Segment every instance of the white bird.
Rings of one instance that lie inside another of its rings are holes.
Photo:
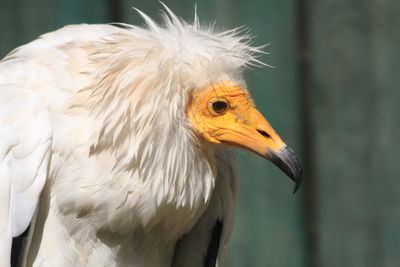
[[[21,234],[30,224],[28,237],[21,257],[22,266],[223,266],[227,245],[233,226],[234,210],[237,194],[237,178],[234,155],[229,146],[235,146],[250,150],[272,161],[295,181],[297,190],[301,180],[301,166],[296,156],[283,142],[255,107],[242,76],[243,68],[259,63],[256,57],[260,49],[250,45],[248,36],[241,36],[238,30],[217,32],[211,28],[200,27],[197,16],[192,25],[180,20],[165,6],[164,24],[160,25],[138,10],[146,22],[146,27],[126,25],[72,25],[42,36],[38,39],[12,51],[0,63],[0,266],[9,265],[12,238]]]

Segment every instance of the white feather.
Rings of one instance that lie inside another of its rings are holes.
[[[75,266],[169,266],[172,261],[177,240],[192,230],[202,216],[207,223],[200,223],[196,229],[203,228],[207,231],[209,221],[222,217],[232,219],[234,201],[236,197],[236,176],[232,170],[233,160],[222,163],[216,154],[231,157],[231,152],[215,152],[215,147],[198,140],[185,112],[190,92],[215,82],[230,80],[245,88],[241,70],[247,66],[259,63],[256,58],[259,48],[250,47],[248,36],[240,36],[236,30],[219,33],[210,28],[202,28],[195,15],[195,25],[190,25],[176,17],[166,6],[165,25],[159,25],[139,11],[147,24],[145,28],[123,24],[119,27],[108,25],[72,25],[42,36],[38,39],[13,51],[0,64],[0,83],[13,83],[29,88],[40,96],[48,109],[53,130],[53,145],[49,176],[42,194],[36,223],[30,237],[32,241],[25,254],[24,265]],[[225,246],[230,234],[231,222],[224,231],[220,254],[225,255]],[[47,159],[46,148],[37,152]],[[5,181],[1,188],[10,187],[9,180]],[[217,259],[221,266],[224,255]],[[46,174],[39,168],[41,177]],[[1,206],[7,202],[2,198]]]
[[[52,131],[47,109],[43,104],[39,96],[31,90],[26,89],[13,85],[0,85],[0,266],[7,266],[9,263],[12,238],[21,234],[28,226],[35,212],[40,194],[46,181],[50,156]]]

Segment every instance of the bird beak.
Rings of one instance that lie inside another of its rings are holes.
[[[286,146],[279,136],[257,109],[253,107],[248,110],[247,109],[248,119],[244,122],[237,121],[223,127],[225,132],[217,137],[221,142],[240,147],[252,151],[269,160],[274,164],[293,180],[295,183],[294,193],[299,189],[302,179],[302,167],[300,162],[293,150]]]
[[[287,175],[295,182],[295,187],[292,193],[295,193],[299,188],[301,184],[302,180],[302,167],[300,162],[297,156],[293,150],[286,146],[280,150],[276,152],[270,151],[268,156],[270,161],[273,163]]]
[[[210,143],[231,145],[249,150],[269,160],[273,163],[292,179],[295,183],[294,193],[299,189],[302,179],[302,169],[301,164],[296,155],[281,139],[268,122],[256,108],[250,99],[250,95],[246,92],[228,82],[215,85],[203,90],[193,92],[187,108],[187,114],[198,134]],[[223,102],[228,104],[223,105],[220,113],[216,112],[209,99],[219,98]]]

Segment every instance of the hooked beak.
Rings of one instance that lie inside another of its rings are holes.
[[[286,146],[280,150],[275,152],[276,151],[270,151],[268,156],[269,160],[273,163],[287,175],[295,182],[295,187],[292,193],[296,193],[300,186],[302,181],[302,167],[300,162],[293,150]]]
[[[231,145],[249,150],[269,160],[279,168],[295,182],[294,194],[299,189],[302,179],[302,169],[301,164],[295,153],[289,148],[286,145],[264,117],[249,100],[250,95],[238,87],[233,85],[229,81],[224,83],[215,85],[200,91],[193,91],[193,93],[187,107],[187,114],[198,134],[210,143]],[[217,102],[221,102],[221,106],[214,108],[214,98]]]

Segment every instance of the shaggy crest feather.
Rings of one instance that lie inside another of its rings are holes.
[[[163,15],[163,26],[158,24],[144,13],[136,9],[145,21],[145,28],[123,24],[117,33],[103,37],[103,41],[90,48],[89,58],[97,68],[93,83],[79,93],[85,96],[80,106],[90,109],[100,122],[98,139],[92,146],[92,153],[98,153],[106,149],[113,149],[119,160],[115,169],[131,170],[152,188],[158,205],[165,201],[178,203],[178,206],[197,206],[200,191],[204,202],[208,201],[214,185],[215,168],[212,153],[193,136],[192,127],[184,111],[191,90],[200,89],[212,83],[230,79],[246,88],[241,78],[241,71],[247,66],[264,64],[255,58],[261,52],[261,47],[251,47],[249,33],[243,33],[244,27],[217,33],[213,27],[202,28],[195,13],[193,26],[180,19],[164,5],[166,11]],[[197,173],[206,173],[202,181],[198,181]]]

